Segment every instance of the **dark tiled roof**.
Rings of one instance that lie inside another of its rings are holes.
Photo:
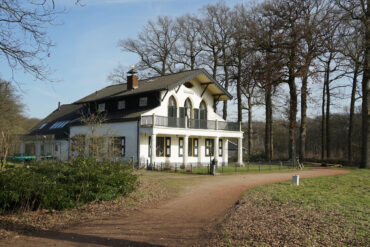
[[[76,103],[82,103],[112,98],[120,97],[137,94],[148,92],[165,90],[174,88],[192,79],[200,74],[204,74],[226,95],[230,98],[233,97],[218,83],[203,69],[193,70],[180,72],[161,76],[154,77],[143,80],[139,80],[139,85],[137,89],[131,90],[127,90],[127,84],[122,84],[109,86],[104,88],[89,95],[75,102]]]
[[[31,129],[28,135],[55,135],[55,139],[60,139],[67,138],[69,134],[69,127],[73,121],[77,121],[81,116],[81,114],[84,108],[82,105],[67,104],[59,106],[61,108],[55,110],[45,118],[38,123],[35,127]],[[68,123],[61,128],[51,128],[55,123],[64,121],[68,121]]]

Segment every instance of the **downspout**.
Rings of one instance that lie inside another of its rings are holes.
[[[139,161],[140,153],[140,117],[139,120],[137,122],[137,156],[138,168],[140,165],[140,159]]]

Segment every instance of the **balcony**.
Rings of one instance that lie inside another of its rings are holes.
[[[152,127],[157,126],[166,127],[179,128],[202,129],[218,130],[231,131],[240,131],[240,124],[235,122],[229,122],[213,120],[190,119],[184,118],[171,118],[163,116],[149,115],[151,116],[141,116],[141,127]]]

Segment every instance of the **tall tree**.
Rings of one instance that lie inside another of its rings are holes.
[[[364,27],[363,39],[364,47],[363,76],[362,81],[362,148],[361,161],[360,168],[370,168],[370,126],[369,128],[370,122],[370,67],[370,0],[336,0],[336,2],[347,14],[348,18],[351,18],[352,20],[360,22]]]
[[[177,19],[177,26],[179,34],[179,38],[176,43],[174,52],[171,54],[173,59],[175,63],[183,65],[180,69],[188,69],[193,70],[200,66],[201,62],[200,56],[203,50],[201,42],[200,32],[201,24],[199,19],[195,16],[187,14],[178,18]]]
[[[174,72],[176,66],[171,59],[171,54],[174,50],[175,44],[179,38],[179,33],[175,21],[171,18],[166,16],[164,17],[158,17],[155,23],[150,20],[144,28],[138,35],[138,39],[137,40],[129,38],[125,40],[119,40],[118,46],[124,51],[128,51],[136,54],[140,57],[140,61],[137,67],[142,70],[148,70],[157,74],[163,75],[169,72]]]
[[[301,119],[299,137],[299,159],[304,161],[305,157],[307,124],[307,98],[309,94],[308,85],[309,77],[312,77],[316,72],[314,64],[315,60],[322,50],[322,44],[325,34],[323,26],[329,25],[328,19],[330,19],[332,15],[332,8],[327,1],[319,0],[311,0],[310,3],[304,11],[303,20],[304,24],[303,35],[303,44],[301,52],[303,66],[302,67],[299,75],[301,79],[301,107],[300,111],[301,115]]]

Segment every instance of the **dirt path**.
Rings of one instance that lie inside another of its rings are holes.
[[[238,175],[209,177],[199,184],[190,188],[177,197],[163,203],[155,208],[150,208],[135,212],[127,217],[109,218],[85,222],[62,231],[41,231],[33,232],[28,235],[18,235],[14,238],[5,242],[0,242],[0,246],[123,246],[192,246],[201,244],[203,238],[202,234],[205,227],[216,220],[238,200],[242,192],[249,188],[260,185],[290,179],[293,174],[298,174],[303,177],[325,176],[346,173],[346,170],[324,169],[316,169],[311,171],[284,173],[258,174]]]

